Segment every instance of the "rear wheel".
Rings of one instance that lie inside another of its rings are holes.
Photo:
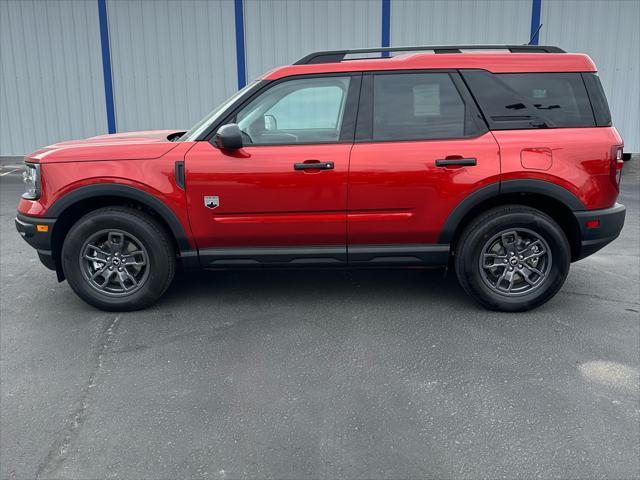
[[[541,305],[554,296],[563,284],[568,274],[571,255],[569,244],[563,231],[552,218],[538,210],[526,206],[511,205],[496,208],[483,213],[463,232],[456,248],[455,265],[457,277],[467,293],[488,308],[504,311],[525,311]]]
[[[62,251],[62,266],[66,277],[73,290],[87,303],[105,310],[123,311],[141,309],[155,302],[169,286],[175,272],[175,253],[166,232],[150,216],[133,209],[121,207],[107,207],[89,213],[76,222],[66,236]]]

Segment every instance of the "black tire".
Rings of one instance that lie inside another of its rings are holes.
[[[570,246],[563,231],[551,217],[536,209],[518,205],[507,205],[494,208],[482,213],[463,231],[456,246],[454,260],[457,278],[465,291],[481,304],[489,309],[501,311],[526,311],[542,305],[554,296],[562,286],[568,274],[571,258]],[[511,290],[516,283],[522,291]],[[550,255],[541,254],[547,248]],[[540,271],[540,276],[532,270]]]
[[[71,288],[86,302],[98,308],[109,311],[130,311],[145,308],[158,300],[170,285],[175,272],[176,256],[172,243],[165,230],[147,214],[131,208],[121,207],[105,207],[91,212],[82,217],[71,227],[64,240],[61,256],[62,268]],[[101,282],[108,273],[104,288],[89,278],[98,270],[106,272],[98,277]],[[86,252],[94,252],[91,257],[96,256],[96,260],[86,261]],[[102,252],[116,252],[105,258]],[[109,240],[99,243],[105,234]],[[130,250],[124,252],[122,244],[126,245]],[[121,242],[120,253],[118,253],[118,242]],[[87,243],[95,237],[95,243]],[[142,252],[135,255],[129,253]],[[123,265],[128,261],[130,265]],[[114,259],[119,255],[119,260]],[[116,261],[121,263],[114,265]]]

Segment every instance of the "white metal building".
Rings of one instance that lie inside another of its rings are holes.
[[[187,128],[247,81],[278,65],[290,63],[314,50],[389,45],[468,43],[526,43],[539,24],[543,24],[537,43],[556,45],[568,51],[587,52],[598,65],[615,124],[626,140],[626,151],[640,152],[640,0],[160,0],[0,0],[0,155],[20,155],[54,142],[110,132],[165,128]]]

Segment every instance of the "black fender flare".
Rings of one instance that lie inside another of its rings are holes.
[[[56,218],[63,214],[66,209],[81,201],[92,198],[107,196],[124,198],[134,200],[148,207],[157,213],[168,225],[176,241],[180,252],[188,252],[192,250],[187,235],[183,226],[171,209],[163,202],[152,195],[140,189],[126,185],[107,183],[99,183],[101,184],[89,185],[80,187],[64,195],[53,203],[46,213],[45,218]]]
[[[450,244],[454,239],[456,231],[462,220],[473,208],[490,199],[499,197],[506,194],[525,193],[543,195],[558,201],[565,205],[572,211],[578,211],[587,209],[583,203],[571,192],[563,187],[545,180],[525,179],[516,179],[498,182],[485,186],[475,191],[458,204],[449,215],[443,226],[438,243]]]

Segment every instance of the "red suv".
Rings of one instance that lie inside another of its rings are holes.
[[[572,262],[592,254],[620,235],[626,208],[618,202],[623,142],[612,123],[606,99],[591,58],[545,46],[429,46],[316,52],[291,65],[272,70],[228,99],[188,131],[153,131],[107,135],[51,145],[25,158],[27,192],[20,199],[15,227],[37,251],[43,264],[58,273],[84,301],[108,311],[141,309],[157,300],[171,283],[177,263],[184,268],[440,266],[452,265],[464,290],[489,309],[520,312],[543,304],[561,288]],[[363,54],[382,53],[382,58],[363,58]],[[403,53],[389,58],[390,50]]]

